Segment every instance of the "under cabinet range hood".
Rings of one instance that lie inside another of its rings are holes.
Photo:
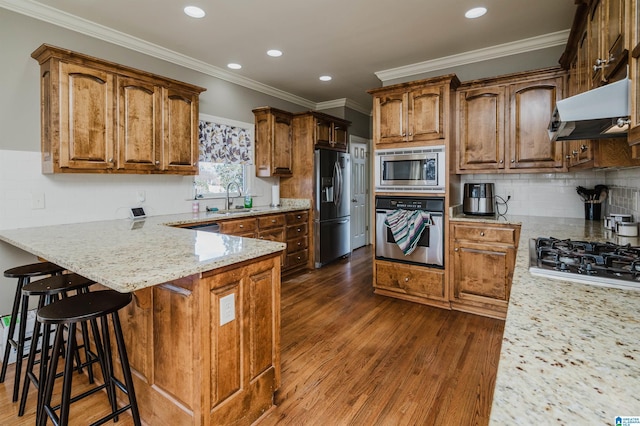
[[[625,137],[629,128],[628,119],[630,115],[629,98],[630,82],[629,77],[625,79],[558,101],[548,128],[549,135],[552,142],[557,141]]]

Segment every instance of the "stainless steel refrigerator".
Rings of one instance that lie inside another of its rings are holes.
[[[317,268],[338,258],[350,254],[350,155],[346,153],[323,149],[315,149],[315,174],[316,192],[314,225],[315,245],[315,267]]]

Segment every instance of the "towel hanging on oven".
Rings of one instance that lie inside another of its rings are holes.
[[[413,210],[411,211],[399,209],[388,213],[385,219],[385,225],[389,227],[396,242],[405,255],[409,255],[414,251],[424,229],[428,226],[433,224],[430,214],[421,210]]]

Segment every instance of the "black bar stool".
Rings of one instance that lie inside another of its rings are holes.
[[[22,288],[29,283],[32,277],[61,274],[65,269],[50,262],[39,262],[9,269],[4,272],[4,276],[10,278],[18,278],[11,315],[7,340],[0,373],[0,383],[4,382],[6,375],[11,348],[15,348],[17,352],[16,360],[13,397],[12,401],[16,402],[18,397],[25,341],[26,327],[28,308],[28,296],[22,294]],[[19,309],[20,311],[20,319],[18,340],[14,340],[14,335]]]
[[[23,288],[23,293],[29,296],[39,296],[38,310],[63,297],[67,297],[69,292],[76,291],[77,293],[88,292],[88,288],[96,282],[75,273],[70,273],[46,278],[26,284]],[[40,383],[45,383],[46,373],[46,366],[48,361],[49,337],[51,333],[51,325],[44,324],[42,335],[42,350],[37,349],[40,338],[41,323],[35,320],[31,341],[31,345],[27,362],[18,416],[23,416],[25,409],[30,385],[32,382],[37,390]],[[82,367],[87,366],[90,384],[94,382],[92,364],[97,361],[97,357],[90,352],[87,325],[84,321],[81,325],[83,342],[82,346],[85,354],[85,364],[81,360],[77,349],[74,354],[78,371],[82,373]],[[41,365],[38,379],[33,371],[33,366],[39,362]],[[37,352],[42,353],[40,362],[35,360]]]
[[[38,310],[37,319],[44,324],[56,325],[55,341],[51,353],[51,359],[47,367],[47,376],[45,384],[40,387],[38,400],[40,405],[38,409],[37,426],[45,426],[48,416],[57,425],[68,425],[70,404],[101,390],[106,388],[112,412],[91,425],[100,425],[112,419],[116,420],[120,414],[130,409],[135,425],[141,424],[124,340],[118,315],[118,311],[130,303],[133,295],[110,290],[104,290],[72,296],[50,304]],[[50,406],[56,377],[57,365],[64,342],[64,325],[68,326],[68,336],[75,336],[77,323],[90,321],[95,346],[105,383],[71,398],[71,389],[75,343],[74,339],[68,339],[66,350],[61,400],[59,406]],[[109,331],[109,323],[107,319],[110,314],[125,383],[124,384],[114,376]],[[118,410],[115,393],[116,387],[128,396],[129,403]],[[96,325],[96,319],[100,320],[100,331]],[[56,410],[60,412],[58,417]]]

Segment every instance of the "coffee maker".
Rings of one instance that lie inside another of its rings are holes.
[[[491,216],[495,215],[496,209],[494,183],[464,183],[463,206],[463,212],[468,215]]]

